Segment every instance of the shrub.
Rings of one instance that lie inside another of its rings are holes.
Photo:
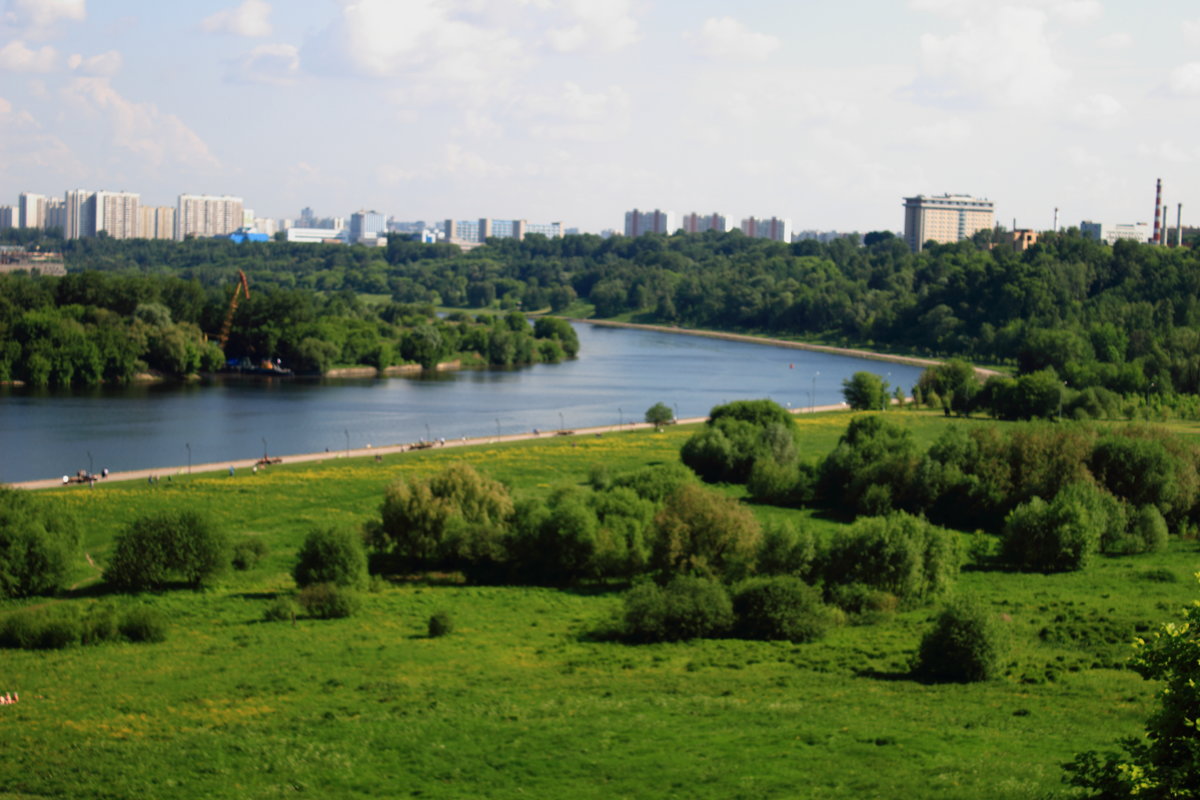
[[[788,522],[768,526],[764,532],[757,556],[757,572],[763,575],[790,575],[802,577],[809,577],[813,568],[816,555],[816,542],[811,532],[806,528],[797,528]]]
[[[93,645],[108,641],[118,640],[121,636],[118,616],[115,610],[109,605],[101,603],[92,606],[81,618],[81,642],[85,645]]]
[[[428,636],[431,638],[436,638],[448,635],[453,632],[454,628],[453,620],[451,616],[448,612],[441,610],[433,614],[428,621]]]
[[[889,398],[889,384],[876,374],[863,371],[858,371],[852,377],[842,381],[844,399],[852,410],[882,410],[886,408]]]
[[[834,585],[826,588],[827,599],[835,606],[853,617],[859,622],[868,622],[884,615],[896,612],[900,604],[899,598],[894,594],[871,587],[862,583],[853,582],[846,584]]]
[[[680,453],[682,462],[707,482],[725,481],[743,484],[748,479],[752,466],[758,458],[769,457],[782,464],[795,462],[799,434],[793,418],[786,409],[770,400],[738,401],[713,408],[705,427],[692,436],[683,446]]]
[[[695,482],[695,474],[684,465],[677,463],[669,463],[649,466],[627,473],[623,473],[613,478],[613,486],[630,488],[642,498],[657,503],[661,503],[683,484]]]
[[[1004,635],[996,618],[976,599],[963,597],[949,604],[939,615],[932,629],[922,638],[913,672],[921,679],[938,682],[975,682],[989,680],[999,676],[1006,658],[1007,649]]]
[[[106,581],[122,589],[133,591],[161,588],[173,579],[182,579],[196,588],[208,585],[225,571],[230,559],[230,548],[226,537],[207,516],[191,511],[165,511],[139,518],[115,538],[113,555],[103,577]]]
[[[1103,498],[1105,493],[1088,484],[1076,483],[1063,488],[1049,505],[1037,497],[1013,510],[1007,517],[1002,542],[1002,558],[1020,569],[1049,572],[1078,570],[1084,567],[1099,548],[1102,534],[1110,525],[1110,508]]]
[[[269,549],[265,541],[258,537],[244,537],[233,545],[231,563],[234,569],[241,571],[250,570],[263,560],[268,553]]]
[[[1167,524],[1161,513],[1153,505],[1147,505],[1137,510],[1130,524],[1130,538],[1137,548],[1135,552],[1160,552],[1166,549],[1169,539]]]
[[[840,513],[863,514],[869,507],[874,513],[904,506],[911,489],[918,459],[911,433],[878,415],[857,417],[851,421],[834,450],[830,452],[817,468],[816,495],[819,503]]]
[[[735,618],[735,633],[743,639],[784,640],[798,643],[812,641],[824,635],[831,622],[830,612],[822,602],[818,590],[795,577],[779,576],[752,580],[743,585],[735,594],[732,601]]]
[[[790,463],[782,464],[769,457],[760,457],[754,461],[747,483],[747,490],[753,501],[787,507],[802,507],[810,504],[813,500],[815,484],[815,468],[808,464]]]
[[[284,595],[279,595],[267,604],[263,612],[263,620],[269,622],[294,621],[297,613],[297,606],[294,600],[290,596]]]
[[[35,647],[39,635],[40,627],[33,612],[25,611],[21,611],[7,615],[0,624],[0,647],[16,649],[31,649]]]
[[[854,523],[847,532],[834,539],[826,556],[823,570],[827,587],[851,583],[859,583],[894,595],[909,606],[935,597],[948,589],[959,571],[960,559],[956,539],[949,533],[932,525],[925,520],[898,511],[888,516],[863,518]]]
[[[69,573],[71,558],[79,547],[79,532],[76,520],[60,508],[56,508],[27,492],[0,485],[0,599],[51,593],[64,585]]]
[[[732,603],[724,587],[714,580],[689,576],[679,576],[663,587],[648,582],[640,584],[627,592],[624,599],[623,635],[631,641],[644,642],[676,641],[702,637],[724,636],[733,623]]]
[[[751,512],[735,500],[697,485],[685,484],[670,496],[654,520],[655,535],[651,557],[651,566],[665,578],[682,574],[697,574],[733,580],[740,578],[752,567],[761,534],[759,524]]]
[[[477,561],[496,557],[503,532],[513,514],[513,504],[507,489],[502,484],[481,475],[470,465],[455,464],[428,478],[397,481],[389,486],[380,509],[380,519],[369,524],[367,530],[368,545],[376,552],[389,554],[403,560],[408,567],[429,568],[437,567],[456,568]]]
[[[69,612],[63,613],[53,613],[42,615],[35,646],[38,649],[60,649],[79,644],[81,640],[81,630],[78,618]]]
[[[167,624],[163,615],[157,610],[145,606],[128,610],[122,617],[118,625],[121,635],[131,642],[149,642],[153,643],[165,641],[167,632]]]
[[[319,583],[307,586],[298,595],[298,603],[310,617],[321,619],[345,618],[353,615],[359,608],[358,596],[348,590],[329,583]]]
[[[310,531],[300,549],[297,562],[293,570],[293,576],[298,586],[303,587],[319,583],[328,583],[343,587],[360,589],[366,587],[368,577],[366,555],[359,536],[351,531],[328,528],[319,528]]]

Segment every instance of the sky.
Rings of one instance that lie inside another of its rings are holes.
[[[1156,178],[1162,178],[1173,224],[1176,203],[1184,203],[1184,224],[1200,217],[1200,4],[1189,0],[653,0],[0,0],[0,204],[14,204],[20,191],[56,196],[75,188],[141,192],[143,205],[173,205],[180,193],[232,194],[262,217],[296,217],[305,205],[326,217],[371,208],[404,220],[497,218],[555,222],[589,231],[620,227],[629,208],[790,218],[795,230],[901,230],[903,196],[962,192],[990,199],[1005,226],[1050,229],[1057,206],[1063,223],[1152,221]]]

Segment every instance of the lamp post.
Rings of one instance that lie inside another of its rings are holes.
[[[344,433],[346,442],[346,449],[345,451],[347,459],[349,454],[349,436],[348,429],[344,429]]]
[[[188,458],[188,473],[190,476],[192,472],[191,467],[191,456],[190,443],[184,443],[187,450]]]
[[[816,379],[820,373],[818,371],[813,373],[812,382],[812,388],[810,394],[810,413],[815,413],[815,391]]]
[[[619,427],[623,427],[623,410],[620,406],[619,409]]]
[[[263,456],[264,462],[268,460],[268,448],[267,441],[265,437],[260,437],[263,443],[264,449],[264,454]]]
[[[496,423],[497,435],[498,439],[501,435],[501,427],[499,418],[496,418],[495,421]]]
[[[89,476],[94,473],[92,453],[91,455],[90,449],[87,454],[89,461],[89,468],[88,472]]]
[[[673,404],[673,405],[675,413],[675,422],[679,422],[679,412],[677,403]]]
[[[428,423],[424,423],[427,432],[426,441],[432,441],[430,430]]]
[[[559,411],[558,414],[560,418],[560,431],[565,429],[565,424],[563,419],[563,415],[561,411]]]

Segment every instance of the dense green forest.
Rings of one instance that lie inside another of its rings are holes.
[[[259,287],[238,305],[224,350],[215,341],[230,307],[231,291],[225,285],[204,285],[196,278],[124,270],[113,272],[88,269],[62,277],[30,276],[23,273],[0,274],[0,380],[19,380],[35,385],[82,385],[128,381],[148,369],[173,377],[220,369],[228,359],[276,360],[299,373],[319,374],[340,365],[367,365],[382,369],[401,363],[415,363],[428,370],[448,359],[457,358],[468,364],[508,365],[558,361],[575,356],[579,345],[573,329],[561,319],[544,318],[531,325],[519,312],[473,316],[462,311],[440,318],[431,305],[391,303],[369,307],[352,291],[328,293],[269,284]]]
[[[384,248],[198,240],[182,242],[93,239],[43,243],[62,247],[68,269],[161,272],[229,293],[239,268],[251,274],[254,287],[319,291],[326,302],[347,302],[351,293],[385,294],[397,303],[426,303],[451,307],[565,311],[579,298],[593,305],[595,315],[727,330],[746,330],[1013,365],[1023,374],[1051,368],[1073,388],[1102,387],[1125,394],[1200,393],[1200,267],[1194,248],[1166,248],[1121,241],[1112,247],[1084,239],[1074,230],[1046,235],[1031,249],[1018,253],[1006,244],[990,245],[987,234],[952,245],[934,245],[916,255],[890,233],[788,244],[744,237],[740,233],[602,238],[587,234],[551,239],[531,234],[523,241],[496,239],[466,254],[451,245],[425,245],[394,236]],[[239,311],[241,330],[251,329]]]

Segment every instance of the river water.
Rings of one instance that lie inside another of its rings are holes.
[[[83,469],[120,471],[253,458],[268,452],[271,456],[411,442],[425,437],[449,439],[641,421],[647,408],[659,401],[673,407],[680,418],[704,416],[714,405],[738,399],[769,398],[792,408],[841,402],[842,380],[863,369],[910,389],[922,368],[773,346],[680,334],[579,324],[580,358],[570,362],[505,370],[466,370],[429,376],[368,379],[221,380],[202,384],[156,384],[64,391],[0,388],[0,483],[50,478]]]

